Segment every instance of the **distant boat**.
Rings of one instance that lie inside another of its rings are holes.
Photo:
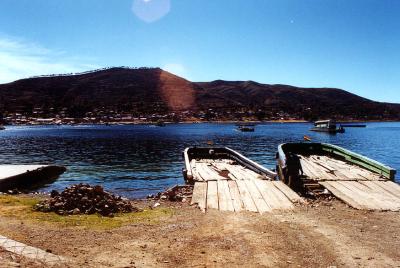
[[[5,130],[6,128],[2,125],[0,125],[0,130]]]
[[[331,134],[340,133],[344,133],[345,131],[345,130],[341,124],[338,128],[336,122],[333,120],[323,120],[321,121],[317,121],[314,123],[314,127],[310,130],[312,131],[321,132],[333,133]]]
[[[238,125],[237,129],[240,131],[245,132],[254,132],[255,130],[255,126],[252,124],[240,124],[242,125]]]
[[[309,136],[305,135],[304,134],[303,139],[306,141],[311,141],[311,138]]]

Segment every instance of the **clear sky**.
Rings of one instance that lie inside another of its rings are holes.
[[[0,82],[7,82],[32,75],[74,72],[109,66],[160,67],[193,81],[208,81],[217,79],[236,80],[253,80],[264,83],[278,83],[309,87],[338,87],[368,98],[381,101],[400,102],[400,0],[0,0]]]

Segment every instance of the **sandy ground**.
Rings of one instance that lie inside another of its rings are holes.
[[[369,212],[352,209],[339,201],[300,206],[293,211],[268,213],[262,215],[254,213],[237,213],[210,211],[205,214],[186,204],[163,203],[162,207],[172,207],[173,215],[163,216],[155,223],[137,223],[105,231],[82,228],[37,224],[0,216],[0,234],[16,240],[69,258],[70,262],[59,266],[66,267],[232,267],[238,266],[258,267],[400,267],[400,213],[388,212]],[[20,257],[0,250],[0,267],[47,267],[43,263]]]

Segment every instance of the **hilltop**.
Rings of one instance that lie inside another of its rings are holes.
[[[228,81],[218,80],[210,82],[192,82],[163,70],[159,68],[131,68],[119,67],[98,70],[77,74],[56,75],[36,77],[18,80],[11,83],[0,85],[0,111],[7,117],[19,116],[48,117],[72,117],[79,118],[88,117],[102,119],[123,117],[142,118],[156,117],[163,118],[167,115],[175,120],[197,119],[212,120],[231,120],[252,119],[267,120],[285,118],[301,119],[334,118],[345,120],[353,119],[364,120],[395,120],[400,119],[400,105],[376,102],[336,88],[303,88],[286,85],[277,85],[263,84],[252,81]]]

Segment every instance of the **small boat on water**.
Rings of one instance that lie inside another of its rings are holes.
[[[237,128],[239,131],[246,132],[254,132],[255,130],[255,125],[251,124],[239,124]]]
[[[276,209],[293,209],[293,202],[300,202],[301,198],[292,190],[280,181],[276,181],[276,173],[258,164],[235,151],[226,147],[191,147],[185,149],[183,153],[185,164],[183,171],[183,175],[187,184],[194,184],[193,196],[191,203],[196,204],[203,212],[207,209],[217,209],[227,211],[238,211],[245,210],[262,213]]]
[[[0,192],[12,189],[33,189],[55,181],[60,175],[66,171],[66,168],[62,166],[50,165],[0,165]]]
[[[310,130],[312,131],[321,132],[325,132],[333,134],[338,133],[344,133],[345,131],[344,127],[340,125],[339,128],[337,125],[335,121],[333,120],[320,120],[322,121],[317,121],[314,123],[314,127]]]
[[[356,209],[376,210],[385,210],[400,211],[400,186],[393,181],[395,177],[396,170],[378,162],[345,149],[331,144],[317,143],[287,143],[279,145],[277,155],[277,169],[280,180],[286,184],[292,189],[304,195],[313,196],[318,196],[328,194],[332,194]]]
[[[0,130],[5,130],[6,128],[2,125],[0,125]]]

